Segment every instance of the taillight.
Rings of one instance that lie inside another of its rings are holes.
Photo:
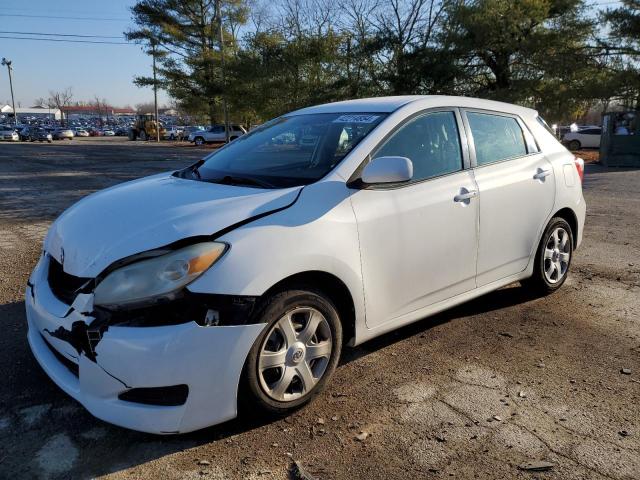
[[[576,157],[574,159],[574,163],[581,181],[582,182],[584,178],[584,160],[580,158]]]

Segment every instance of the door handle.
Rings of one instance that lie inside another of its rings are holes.
[[[534,174],[533,179],[538,180],[542,180],[548,176],[552,174],[551,170],[546,169],[538,168],[536,173]]]
[[[467,190],[465,187],[461,188],[461,192],[454,197],[454,202],[468,202],[472,198],[477,196],[477,191],[475,190]]]

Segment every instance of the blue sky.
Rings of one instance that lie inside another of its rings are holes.
[[[148,88],[139,88],[132,84],[133,76],[151,74],[151,60],[135,45],[84,44],[0,38],[0,57],[5,57],[13,61],[14,73],[13,77],[16,105],[20,102],[23,107],[30,106],[37,97],[49,97],[49,90],[61,90],[67,87],[72,87],[75,100],[91,100],[96,95],[107,100],[115,106],[133,105],[153,100],[152,90]],[[129,7],[135,4],[134,0],[110,0],[106,1],[88,0],[32,0],[26,1],[0,0],[0,37],[13,36],[23,37],[28,35],[18,35],[3,32],[26,32],[86,35],[121,36],[131,25]],[[0,105],[11,98],[6,67],[0,67]],[[160,104],[167,102],[167,96],[162,92],[159,99]],[[119,42],[125,39],[93,39]],[[35,18],[35,16],[76,18]]]

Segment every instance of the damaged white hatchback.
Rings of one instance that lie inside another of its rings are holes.
[[[99,418],[127,428],[156,433],[187,432],[235,418],[240,403],[267,413],[288,412],[318,395],[335,369],[344,345],[354,345],[520,279],[542,293],[552,292],[564,283],[574,250],[580,244],[585,214],[581,185],[583,164],[557,142],[534,110],[496,102],[454,97],[414,96],[356,100],[312,107],[278,117],[186,169],[128,182],[88,196],[64,212],[53,224],[45,240],[42,255],[29,280],[26,295],[29,343],[38,362],[55,383]]]

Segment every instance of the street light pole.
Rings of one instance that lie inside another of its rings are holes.
[[[153,70],[153,79],[154,83],[153,87],[154,93],[154,111],[156,126],[156,141],[160,143],[160,125],[158,108],[157,89],[157,84],[156,61],[156,45],[154,41],[152,44]]]
[[[8,71],[10,85],[10,89],[12,101],[12,106],[14,117],[14,125],[17,126],[17,113],[15,108],[15,104],[13,88],[12,83],[12,61],[8,61],[7,59],[3,57],[2,60],[2,65],[5,66],[6,64]]]
[[[225,129],[225,138],[227,144],[230,140],[228,110],[226,92],[226,77],[224,55],[224,38],[221,0],[217,0],[216,4],[219,23],[219,38],[220,44],[221,66],[222,87],[223,89],[222,96],[224,117]]]

